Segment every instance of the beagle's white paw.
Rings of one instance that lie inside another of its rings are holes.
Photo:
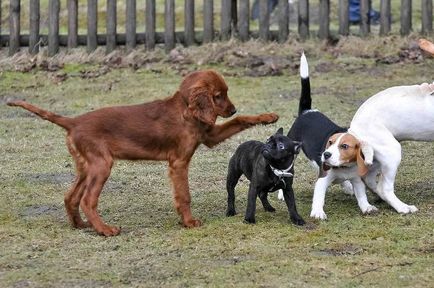
[[[414,213],[418,211],[417,207],[413,205],[406,205],[406,204],[398,207],[398,209],[396,209],[397,212],[401,214],[405,214]]]
[[[327,215],[326,214],[322,209],[312,209],[310,216],[311,217],[316,219],[325,220],[327,219]]]
[[[372,205],[368,205],[366,208],[362,209],[362,213],[365,214],[373,214],[377,212],[378,212],[378,208]]]

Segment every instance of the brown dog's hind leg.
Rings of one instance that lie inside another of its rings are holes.
[[[85,161],[84,159],[77,150],[68,136],[67,139],[67,144],[69,151],[73,158],[75,162],[76,166],[76,171],[77,175],[74,183],[70,189],[65,195],[64,200],[66,211],[69,219],[74,228],[84,228],[91,227],[90,223],[83,221],[80,215],[79,210],[79,204],[83,194],[84,190],[84,181],[86,177],[84,168],[85,166]]]
[[[83,196],[80,202],[80,207],[86,216],[87,219],[94,228],[98,234],[106,236],[114,236],[120,234],[120,228],[108,225],[103,222],[97,211],[98,199],[104,185],[110,174],[113,161],[111,157],[106,156],[106,157],[94,155],[86,155],[88,160],[87,165],[86,178],[84,182],[85,187]]]
[[[188,167],[189,163],[187,161],[179,160],[169,161],[169,175],[172,181],[173,189],[174,205],[178,213],[181,217],[183,225],[188,228],[199,227],[201,224],[200,220],[194,219],[192,216],[190,207],[191,199],[189,190],[188,179]]]

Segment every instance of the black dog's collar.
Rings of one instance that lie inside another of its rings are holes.
[[[269,165],[274,174],[278,177],[279,177],[279,179],[287,177],[291,177],[295,176],[292,174],[294,173],[288,172],[293,168],[295,160],[296,157],[294,155],[294,158],[292,162],[289,167],[283,170],[275,168],[271,164]]]

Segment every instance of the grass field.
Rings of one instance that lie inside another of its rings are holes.
[[[1,62],[0,89],[0,287],[222,287],[430,287],[434,280],[434,143],[403,143],[403,159],[396,182],[396,193],[400,199],[419,208],[419,212],[413,215],[399,215],[385,203],[375,204],[381,211],[376,215],[362,217],[354,197],[345,195],[339,186],[333,186],[327,194],[325,210],[330,220],[321,222],[309,218],[315,173],[304,156],[297,158],[294,185],[299,213],[306,219],[307,225],[301,228],[291,224],[284,203],[278,202],[275,194],[269,195],[276,213],[265,213],[258,204],[257,225],[245,225],[242,220],[246,206],[248,181],[244,180],[237,186],[236,197],[237,217],[225,218],[226,198],[225,179],[228,160],[238,145],[247,140],[254,139],[263,141],[280,126],[287,132],[296,115],[300,87],[297,66],[300,49],[305,49],[310,62],[313,105],[341,125],[348,125],[358,106],[371,95],[389,86],[433,82],[433,58],[402,59],[385,65],[413,44],[412,39],[390,37],[382,39],[344,39],[332,48],[319,41],[293,42],[282,45],[251,42],[244,44],[232,42],[178,50],[182,57],[165,56],[157,50],[154,54],[140,57],[140,52],[131,61],[146,60],[137,69],[107,67],[106,58],[74,58],[70,55],[54,59],[62,64],[55,72],[46,71],[42,64],[27,72],[15,71],[25,61],[23,56]],[[106,238],[97,235],[91,230],[74,230],[68,223],[63,205],[63,194],[73,182],[74,167],[65,145],[63,130],[22,110],[3,105],[8,97],[17,97],[64,115],[77,115],[103,106],[139,103],[171,95],[177,88],[185,72],[205,68],[213,68],[223,73],[229,87],[229,94],[241,115],[275,111],[282,117],[275,125],[252,128],[239,134],[212,150],[201,146],[193,157],[189,175],[192,198],[192,212],[205,223],[201,228],[189,230],[182,228],[174,208],[165,163],[153,162],[117,162],[100,199],[99,210],[104,220],[111,224],[122,226],[121,236]],[[265,55],[278,57],[290,63],[276,76],[250,77],[251,65],[240,63],[236,55],[246,55],[244,59],[256,59]]]

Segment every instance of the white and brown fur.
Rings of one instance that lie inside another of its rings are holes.
[[[355,137],[347,132],[346,128],[340,127],[319,111],[311,109],[311,100],[310,85],[307,61],[303,53],[301,58],[300,71],[302,88],[299,109],[299,115],[288,134],[291,139],[302,142],[302,149],[307,157],[313,164],[319,168],[319,176],[315,186],[313,198],[312,208],[310,216],[314,218],[323,219],[327,218],[324,209],[325,196],[327,188],[333,183],[341,183],[344,189],[348,193],[354,193],[357,199],[358,205],[363,213],[369,213],[377,210],[377,208],[369,204],[366,196],[365,185],[360,177],[367,173],[368,169],[367,165],[372,164],[372,151]]]

